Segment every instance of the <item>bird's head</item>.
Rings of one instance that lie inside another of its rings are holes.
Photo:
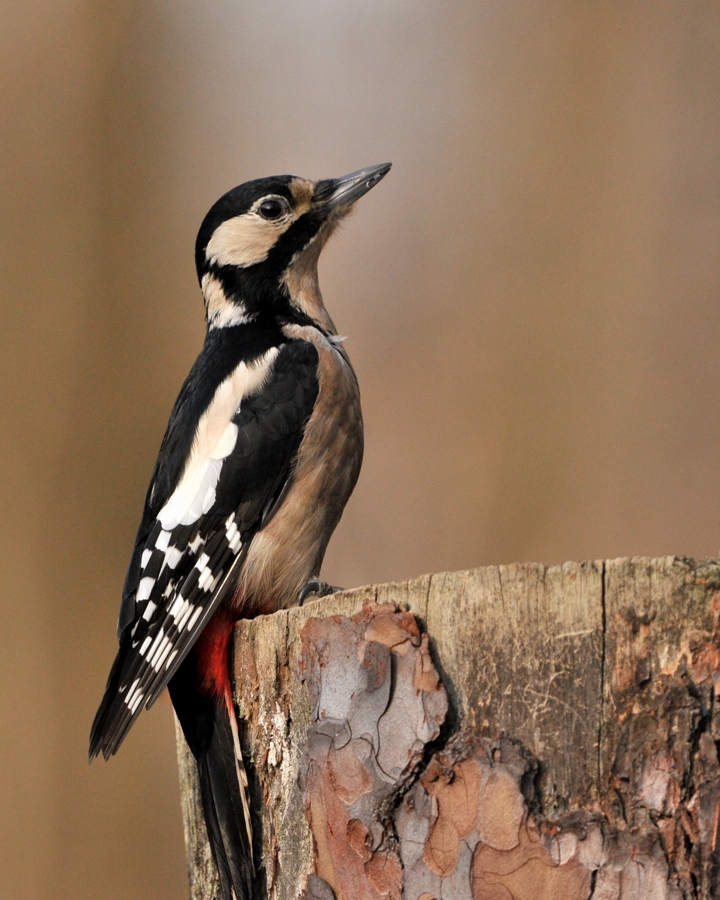
[[[348,213],[355,202],[387,174],[391,164],[386,163],[358,171],[340,178],[314,181],[286,175],[249,181],[229,191],[214,204],[203,221],[196,241],[196,266],[204,297],[209,329],[237,325],[265,316],[282,316],[285,312],[311,320],[330,332],[335,330],[324,307],[317,283],[317,263],[321,249],[341,218]]]

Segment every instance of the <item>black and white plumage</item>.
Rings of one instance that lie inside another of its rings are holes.
[[[151,481],[123,593],[118,626],[119,651],[91,731],[90,756],[114,754],[138,714],[169,684],[172,700],[199,769],[205,817],[225,900],[245,900],[252,892],[252,835],[229,671],[230,636],[236,619],[293,605],[309,580],[319,574],[326,546],[357,479],[362,456],[362,424],[356,378],[318,289],[317,261],[324,242],[350,206],[388,172],[387,164],[317,183],[286,175],[249,182],[225,194],[207,214],[196,240],[196,263],[205,303],[208,328],[205,343],[175,403]]]

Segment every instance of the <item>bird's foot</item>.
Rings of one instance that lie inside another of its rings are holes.
[[[312,576],[298,594],[298,605],[302,606],[305,601],[309,596],[314,595],[318,597],[326,596],[343,590],[341,587],[333,586],[319,580],[316,576]]]

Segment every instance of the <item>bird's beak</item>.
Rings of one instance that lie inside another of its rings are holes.
[[[389,171],[392,163],[384,163],[357,171],[336,179],[328,179],[317,183],[314,193],[314,200],[320,203],[328,212],[341,209],[346,209],[377,184]]]

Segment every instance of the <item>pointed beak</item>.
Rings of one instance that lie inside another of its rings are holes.
[[[314,201],[321,203],[328,212],[338,209],[349,207],[378,183],[389,171],[392,163],[384,163],[357,171],[336,179],[329,179],[319,182],[316,186],[314,194]]]

